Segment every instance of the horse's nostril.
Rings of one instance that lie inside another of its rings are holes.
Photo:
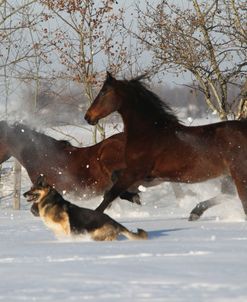
[[[93,125],[97,124],[97,120],[92,119],[87,113],[84,117],[84,119],[89,123],[87,124]]]

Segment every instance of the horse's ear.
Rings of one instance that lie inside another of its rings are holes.
[[[106,81],[110,83],[111,82],[115,80],[115,79],[109,71],[107,71],[106,76]]]
[[[44,187],[48,184],[47,183],[45,175],[41,174],[40,174],[37,179],[36,184],[37,185],[43,187]]]

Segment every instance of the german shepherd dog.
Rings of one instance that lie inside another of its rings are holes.
[[[80,207],[71,203],[63,198],[55,189],[46,182],[45,176],[40,175],[37,180],[31,188],[31,189],[23,194],[27,201],[35,203],[38,205],[39,214],[45,224],[54,232],[57,237],[72,235],[88,234],[94,240],[100,241],[113,240],[117,239],[118,235],[123,235],[131,240],[143,239],[147,239],[147,233],[141,229],[136,233],[130,231],[122,225],[105,214],[89,209]]]

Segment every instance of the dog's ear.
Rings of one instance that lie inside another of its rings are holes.
[[[41,174],[37,179],[36,184],[38,186],[43,187],[47,186],[47,183],[45,175]]]

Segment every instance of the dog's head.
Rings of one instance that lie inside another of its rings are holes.
[[[52,188],[46,181],[46,179],[44,175],[40,175],[29,191],[25,192],[23,195],[27,200],[29,202],[39,203],[42,200],[48,195]]]

